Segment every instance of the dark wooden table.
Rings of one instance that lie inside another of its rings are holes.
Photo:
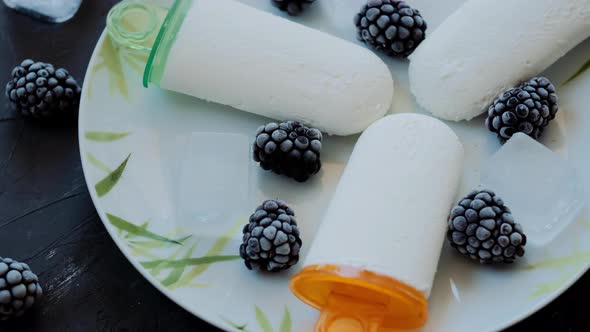
[[[0,331],[33,331],[37,332],[98,331],[216,331],[213,327],[194,317],[169,300],[146,281],[128,262],[108,235],[95,210],[85,184],[80,161],[76,124],[46,126],[24,120],[9,109],[8,99],[1,95],[0,100],[0,255],[27,262],[41,279],[46,295],[43,301],[24,317],[0,325]],[[81,84],[95,43],[103,29],[106,14],[116,0],[86,0],[75,18],[66,23],[55,25],[41,23],[20,15],[0,4],[0,79],[2,92],[12,68],[23,59],[30,58],[68,68]],[[539,312],[507,331],[590,331],[590,317],[588,313],[588,296],[590,292],[590,274],[587,274],[562,296]],[[491,310],[481,315],[494,315]]]

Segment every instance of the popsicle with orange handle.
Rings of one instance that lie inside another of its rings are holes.
[[[369,127],[358,140],[314,241],[306,258],[304,266],[290,281],[291,290],[299,299],[322,312],[315,328],[317,332],[376,332],[385,329],[403,329],[420,327],[426,323],[428,315],[428,301],[445,235],[447,217],[462,173],[463,147],[455,133],[441,121],[424,115],[412,114],[399,114],[385,117]]]

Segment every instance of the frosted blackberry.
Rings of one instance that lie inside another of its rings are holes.
[[[293,210],[284,202],[278,200],[267,200],[261,204],[250,217],[249,223],[244,226],[243,231],[243,242],[239,248],[240,255],[244,260],[247,268],[269,272],[276,272],[287,269],[296,264],[299,259],[299,254],[302,243]]]
[[[42,118],[70,115],[75,112],[79,103],[81,90],[75,79],[70,75],[68,71],[62,68],[55,69],[51,64],[33,61],[29,59],[23,61],[20,65],[15,67],[12,71],[11,78],[6,85],[5,93],[9,100],[12,107],[24,115],[29,117]]]
[[[426,37],[427,23],[420,14],[419,10],[411,8],[405,1],[397,0],[369,0],[361,9],[354,19],[354,23],[357,28],[357,38],[376,49],[385,51],[390,56],[405,57],[409,56]]]
[[[536,77],[514,88],[510,89],[501,94],[488,109],[488,115],[485,121],[486,127],[491,131],[497,134],[498,139],[503,143],[512,137],[513,134],[520,132],[527,134],[534,139],[538,139],[541,135],[544,129],[555,116],[558,111],[558,99],[554,85],[547,78],[541,77]]]
[[[482,190],[472,192],[460,201],[451,211],[448,223],[447,237],[451,245],[460,253],[482,263],[512,263],[517,257],[521,257],[525,254],[524,246],[526,245],[527,239],[520,224],[516,224],[509,208],[505,206],[503,200],[490,190]]]
[[[262,169],[272,171],[277,174],[283,174],[300,182],[305,182],[311,176],[319,172],[321,165],[320,155],[322,144],[322,133],[317,129],[313,128],[309,128],[296,121],[289,121],[282,123],[271,123],[261,126],[257,129],[256,136],[253,146],[253,158],[256,163],[257,161]]]
[[[6,320],[12,317],[21,316],[27,310],[32,307],[35,302],[42,296],[43,292],[37,276],[32,272],[27,264],[15,261],[9,258],[4,258],[0,257],[0,321]]]
[[[271,0],[273,4],[281,10],[286,12],[290,15],[294,16],[298,15],[308,6],[312,4],[316,0]]]

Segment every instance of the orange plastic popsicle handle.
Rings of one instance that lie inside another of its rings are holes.
[[[315,328],[315,332],[377,332],[384,328],[409,329],[423,326],[427,319],[427,300],[424,294],[410,286],[393,278],[365,270],[345,266],[327,265],[312,265],[304,268],[293,277],[290,282],[290,287],[293,293],[301,300],[307,304],[319,310],[321,314]]]

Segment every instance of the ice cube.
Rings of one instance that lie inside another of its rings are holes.
[[[4,0],[4,3],[9,7],[28,15],[47,22],[58,23],[66,21],[74,16],[81,4],[82,0]]]
[[[177,211],[180,218],[179,222],[186,224],[197,222],[211,224],[221,224],[232,223],[241,218],[247,217],[253,208],[251,200],[254,195],[250,192],[253,187],[251,182],[254,174],[250,160],[250,139],[243,135],[228,133],[194,132],[187,139],[187,145],[183,155],[179,156],[179,164],[177,180]]]
[[[496,192],[512,211],[516,221],[521,224],[528,239],[528,243],[534,246],[542,246],[549,243],[566,227],[574,221],[583,208],[584,202],[584,189],[572,165],[543,145],[524,134],[517,133],[496,153],[484,165],[481,179],[482,185]]]

